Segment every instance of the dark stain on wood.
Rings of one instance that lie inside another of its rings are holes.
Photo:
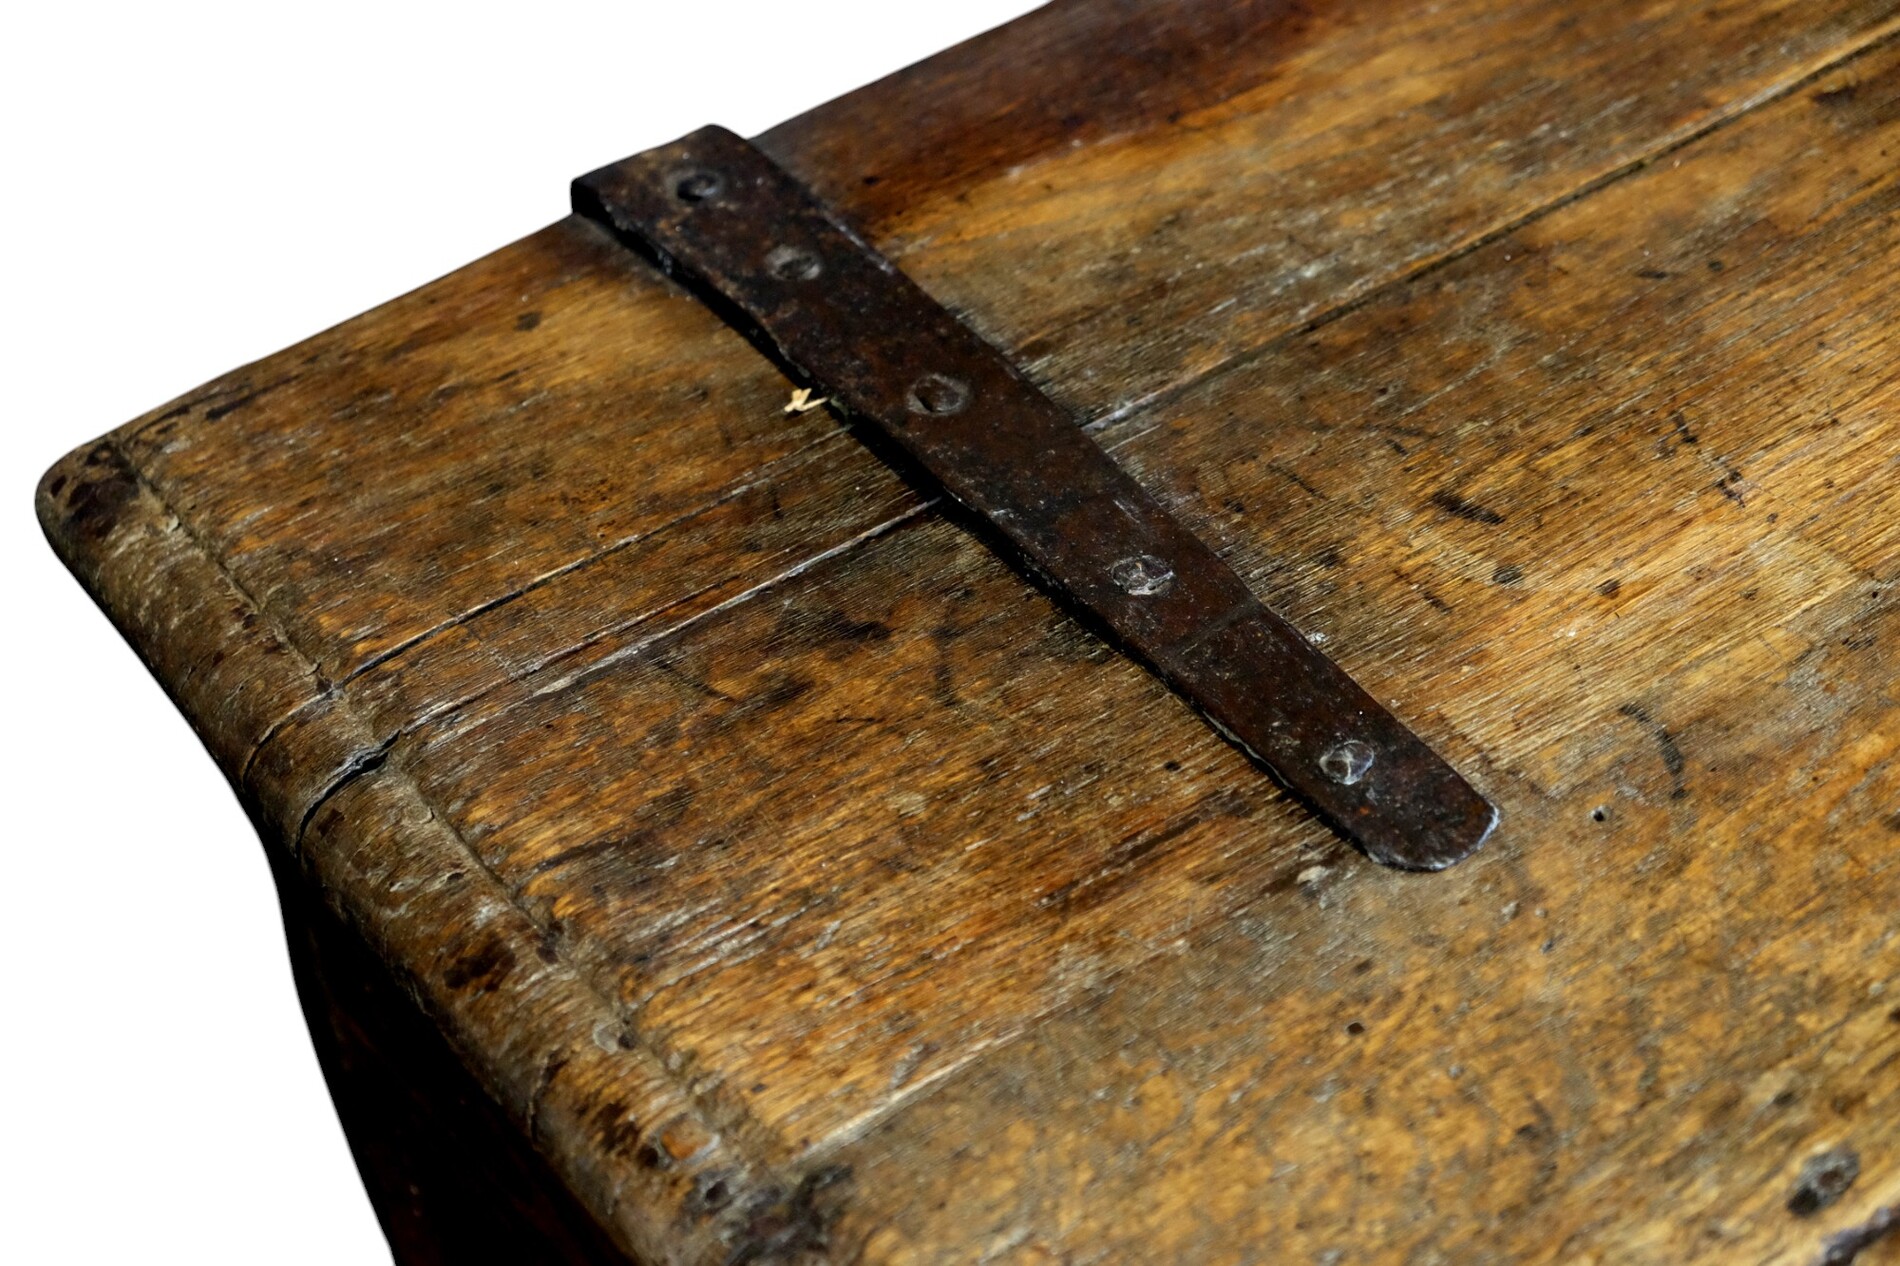
[[[764,134],[757,143],[778,161],[812,180],[822,196],[873,230],[935,199],[954,195],[1051,152],[1138,131],[1175,126],[1183,116],[1215,105],[1265,81],[1315,22],[1313,5],[1296,0],[1191,0],[1172,4],[1162,16],[1141,0],[1057,1],[1044,9],[856,93],[849,94]],[[1034,77],[999,76],[994,69],[1000,62],[1035,66]],[[823,173],[850,173],[848,179],[826,180]]]
[[[607,1100],[599,1104],[592,1115],[592,1126],[601,1149],[609,1154],[623,1155],[651,1145],[644,1144],[641,1126],[627,1105],[613,1100]]]
[[[1450,490],[1441,490],[1433,493],[1430,499],[1432,504],[1446,513],[1466,521],[1488,526],[1502,525],[1505,521],[1504,515],[1489,508],[1471,501]]]
[[[807,1175],[789,1194],[767,1189],[747,1199],[726,1260],[731,1266],[783,1266],[811,1260],[813,1254],[822,1255],[831,1247],[829,1230],[840,1214],[853,1180],[848,1166],[824,1166]]]
[[[443,971],[444,983],[450,990],[486,993],[498,988],[515,966],[515,953],[502,939],[490,937],[478,941],[475,946],[454,957]]]
[[[138,477],[115,443],[103,442],[91,446],[70,476],[56,467],[42,484],[42,498],[60,506],[66,530],[94,545],[101,543],[121,520],[126,506],[138,494]]]

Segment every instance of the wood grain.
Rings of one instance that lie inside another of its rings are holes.
[[[1501,803],[1506,824],[1481,858],[1433,880],[1379,873],[1316,827],[1148,677],[1092,639],[821,415],[786,418],[784,380],[697,304],[587,226],[570,220],[135,422],[48,473],[40,509],[54,543],[192,718],[271,840],[409,986],[473,1070],[622,1247],[647,1260],[1791,1261],[1899,1200],[1900,764],[1890,669],[1900,540],[1894,417],[1900,66],[1890,5],[1462,3],[1431,7],[1061,3],[761,138],[936,294],[1005,348],[1257,588]],[[1860,1178],[1810,1217],[1788,1210],[1804,1161],[1849,1147]]]

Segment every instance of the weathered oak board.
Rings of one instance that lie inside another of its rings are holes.
[[[1432,879],[1379,872],[1315,825],[1145,674],[1095,641],[820,414],[785,416],[786,382],[734,333],[592,227],[570,220],[131,424],[50,472],[40,502],[50,537],[196,724],[268,838],[388,963],[571,1189],[625,1249],[647,1259],[1797,1262],[1900,1199],[1900,717],[1893,683],[1900,569],[1900,54],[1891,4],[1283,5],[1175,4],[1060,3],[761,138],[929,289],[1011,353],[1252,584],[1501,804],[1506,821],[1480,858]],[[1859,1181],[1810,1217],[1788,1210],[1805,1161],[1850,1148]]]

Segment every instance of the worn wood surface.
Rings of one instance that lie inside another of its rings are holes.
[[[317,1054],[358,1169],[394,1257],[403,1266],[461,1266],[466,1263],[505,1262],[513,1266],[625,1266],[628,1261],[456,1057],[430,1022],[315,888],[281,863],[277,869],[291,963]]]
[[[622,1248],[651,1261],[1299,1261],[1806,1262],[1900,1196],[1900,715],[1891,687],[1899,566],[1900,10],[1852,0],[1735,3],[1143,4],[1074,0],[795,120],[760,141],[1069,407],[1166,503],[1502,807],[1505,823],[1479,859],[1431,879],[1379,871],[1336,843],[1150,679],[1078,628],[822,415],[784,416],[785,380],[700,306],[586,224],[569,221],[137,420],[48,473],[40,509],[54,543],[198,727],[268,838],[408,987],[486,1087]]]

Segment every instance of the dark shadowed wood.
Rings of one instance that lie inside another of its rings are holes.
[[[1151,679],[1076,626],[821,414],[785,415],[786,380],[714,316],[590,225],[571,219],[128,425],[49,472],[39,504],[53,542],[204,735],[272,846],[409,990],[503,1110],[622,1249],[655,1261],[1807,1261],[1900,1198],[1900,713],[1892,685],[1900,574],[1900,57],[1881,3],[1145,5],[1062,3],[775,130],[760,142],[1068,407],[1180,519],[1503,807],[1504,826],[1478,859],[1432,879],[1385,873],[1335,842]]]
[[[280,886],[291,962],[317,1053],[369,1197],[397,1260],[407,1266],[447,1266],[484,1261],[505,1261],[518,1266],[624,1266],[627,1262],[457,1059],[424,1016],[310,885],[293,880]]]

